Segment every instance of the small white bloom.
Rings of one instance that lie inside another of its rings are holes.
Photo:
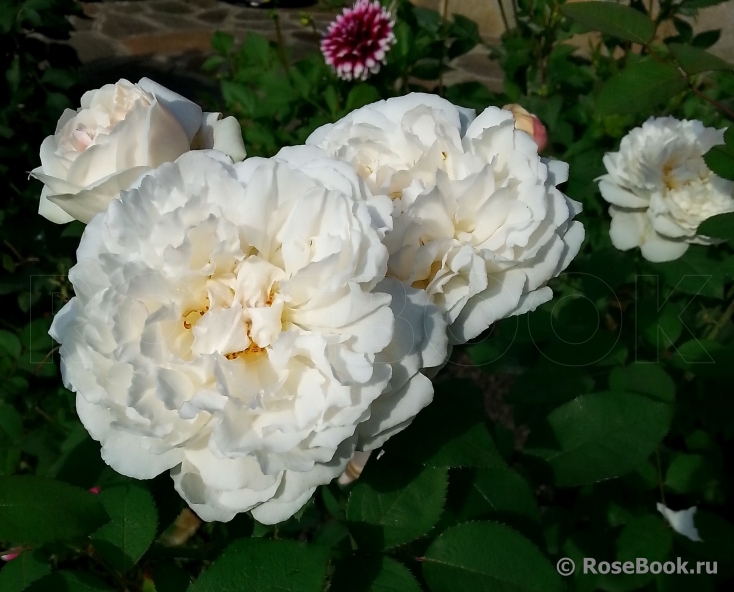
[[[551,299],[552,293],[546,282],[560,273],[577,254],[584,237],[583,225],[572,220],[582,207],[555,188],[567,179],[567,165],[538,157],[538,147],[529,135],[516,129],[512,113],[491,107],[477,117],[434,95],[414,94],[377,103],[356,111],[338,123],[318,129],[307,142],[323,147],[329,155],[349,162],[375,192],[383,192],[394,198],[394,228],[384,239],[390,253],[389,275],[412,287],[424,290],[447,317],[451,343],[461,343],[473,338],[501,318],[526,312]]]
[[[734,210],[734,183],[719,177],[710,171],[702,156],[715,145],[723,144],[723,131],[704,127],[702,122],[665,117],[650,119],[640,127],[634,129],[621,140],[619,152],[605,154],[604,161],[608,173],[599,178],[599,186],[602,197],[611,204],[609,211],[612,217],[610,235],[614,246],[623,251],[640,246],[643,257],[654,262],[670,261],[682,256],[690,244],[712,244],[712,240],[697,233],[698,226],[709,217]]]
[[[693,541],[698,542],[702,542],[694,522],[694,517],[697,510],[695,506],[686,510],[676,511],[671,510],[661,503],[657,503],[657,509],[665,518],[673,529],[677,532]]]
[[[119,196],[120,191],[127,189],[145,172],[166,162],[171,162],[194,147],[215,149],[237,160],[243,160],[245,153],[238,122],[232,117],[221,120],[220,113],[203,113],[198,105],[144,77],[137,85],[124,80],[84,94],[78,111],[67,109],[58,122],[55,134],[44,139],[40,149],[41,165],[31,173],[44,183],[39,205],[39,213],[53,222],[64,223],[76,219],[86,223],[96,214],[104,211],[111,200]]]

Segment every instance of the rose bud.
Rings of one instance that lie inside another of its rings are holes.
[[[538,153],[543,152],[548,144],[548,135],[547,130],[540,120],[521,106],[517,104],[509,104],[502,107],[505,110],[510,111],[515,119],[515,125],[516,129],[526,132],[533,138],[538,146]]]

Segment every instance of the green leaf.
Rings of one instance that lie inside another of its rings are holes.
[[[674,261],[654,264],[652,268],[656,273],[660,273],[671,288],[676,292],[681,292],[692,295],[698,295],[716,298],[723,298],[724,284],[726,270],[719,261],[709,258],[710,250],[704,247],[694,245],[689,248],[683,256]]]
[[[14,407],[0,401],[0,442],[3,434],[12,442],[15,443],[21,440],[23,428],[21,415],[16,411]]]
[[[238,541],[227,548],[214,562],[189,588],[188,592],[275,592],[322,592],[326,570],[329,548],[287,540],[252,538]]]
[[[638,362],[624,368],[616,368],[612,370],[609,380],[610,390],[634,392],[648,395],[664,403],[675,403],[675,382],[658,364]]]
[[[386,549],[407,543],[425,534],[437,523],[442,511],[447,489],[448,474],[446,468],[423,467],[391,458],[392,454],[388,452],[384,458],[370,461],[350,495],[347,510],[347,517],[350,531],[360,547],[364,549]]]
[[[228,54],[231,50],[234,44],[234,38],[231,34],[218,31],[214,33],[211,42],[212,48],[216,51],[223,54]]]
[[[379,100],[380,96],[378,90],[372,85],[364,83],[360,83],[352,87],[347,97],[345,109],[349,112]]]
[[[21,342],[27,348],[34,351],[50,351],[53,346],[53,341],[48,333],[51,323],[51,319],[38,319],[29,323],[23,330],[21,334]]]
[[[97,577],[91,574],[85,572],[69,571],[56,572],[37,581],[26,591],[29,592],[108,592],[114,592],[114,589]]]
[[[579,2],[561,6],[561,11],[568,17],[591,29],[629,41],[645,45],[651,41],[655,32],[655,24],[651,19],[642,13],[627,6],[611,3]]]
[[[90,537],[93,545],[100,555],[121,572],[127,571],[135,565],[147,550],[155,537],[158,523],[158,516],[153,498],[145,487],[136,483],[128,483],[121,485],[103,488],[99,495],[100,500],[112,520],[101,528]]]
[[[405,566],[392,558],[382,555],[354,555],[338,564],[330,588],[330,592],[421,592],[421,588],[415,578]]]
[[[703,156],[706,164],[712,172],[721,177],[730,180],[734,180],[734,150],[728,146],[717,145],[713,147]]]
[[[597,99],[596,112],[598,116],[605,116],[615,114],[631,114],[653,110],[661,103],[669,99],[686,88],[688,84],[686,79],[675,66],[651,60],[645,60],[629,66],[608,80],[602,89]],[[599,4],[594,2],[594,6],[618,6],[610,4]]]
[[[637,558],[646,558],[650,564],[655,561],[664,562],[672,546],[673,539],[672,531],[662,517],[658,515],[649,514],[638,518],[634,518],[627,523],[620,533],[616,543],[617,551],[617,560],[624,562],[630,561],[635,562]],[[625,574],[619,576],[620,584],[627,585],[624,589],[638,588],[654,578],[652,573],[646,574]],[[634,586],[628,587],[633,582]]]
[[[691,76],[705,71],[728,70],[734,69],[733,65],[701,48],[677,43],[671,43],[668,47],[684,71]]]
[[[505,464],[484,422],[483,400],[480,390],[473,381],[456,379],[444,382],[437,386],[434,401],[418,415],[410,427],[390,440],[385,449],[393,454],[414,462],[430,466],[443,467],[473,466],[478,467],[501,467]]]
[[[692,44],[694,47],[707,48],[711,47],[720,39],[721,35],[721,29],[714,29],[701,32],[694,36],[692,40]]]
[[[711,462],[704,456],[697,454],[677,454],[667,469],[665,480],[666,485],[678,493],[684,494],[699,491],[705,491],[708,486],[715,480],[715,471]]]
[[[4,350],[12,357],[16,359],[20,357],[21,353],[21,342],[15,334],[5,330],[0,330],[0,351]]]
[[[559,486],[571,486],[591,483],[620,476],[632,470],[652,453],[669,430],[673,413],[673,406],[655,402],[644,396],[621,392],[606,392],[583,395],[553,411],[548,417],[548,433],[531,433],[527,453],[544,458],[550,465],[555,476],[555,484]],[[534,438],[542,442],[544,446],[533,447]]]
[[[717,342],[703,339],[699,340],[695,338],[677,347],[672,360],[675,365],[687,371],[697,375],[709,377],[734,377],[734,350]]]
[[[47,559],[40,551],[25,551],[13,560],[7,563],[0,572],[0,589],[4,592],[21,592],[35,581],[40,579],[51,573]]]
[[[59,540],[65,540],[91,533],[110,520],[97,496],[87,491],[56,481],[40,477],[28,476],[0,476],[0,540],[16,543],[42,543]]]
[[[470,486],[464,494],[458,518],[462,520],[491,516],[495,518],[511,515],[521,516],[535,522],[540,522],[540,513],[532,491],[526,481],[515,470],[507,469],[475,469],[470,477]],[[452,489],[454,485],[454,476],[452,472]]]
[[[563,584],[556,571],[538,549],[530,542],[511,528],[497,523],[486,522],[463,523],[445,531],[428,547],[423,563],[423,574],[433,592],[455,592],[459,590],[477,592],[551,592],[563,590]]]
[[[700,556],[718,561],[728,567],[734,559],[734,526],[724,517],[699,509],[694,516],[694,522],[702,542],[695,542],[681,535],[675,537],[682,544]],[[720,564],[719,569],[723,569]]]
[[[734,213],[725,213],[710,217],[702,222],[697,229],[697,233],[706,236],[719,239],[730,240],[734,239]]]

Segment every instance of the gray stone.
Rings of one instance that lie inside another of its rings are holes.
[[[268,13],[269,11],[245,8],[240,8],[235,14],[235,19],[239,21],[253,22],[272,21],[272,19]]]
[[[167,14],[163,15],[159,15],[156,19],[156,22],[163,28],[173,30],[190,30],[206,28],[209,27],[202,27],[202,25],[189,18],[178,16],[171,14]]]
[[[125,14],[123,15],[131,14],[138,15],[146,12],[148,6],[148,2],[116,2],[100,6],[96,12],[97,16],[101,14]],[[87,5],[91,7],[96,5]]]
[[[175,14],[189,14],[194,11],[194,8],[185,3],[174,0],[159,0],[152,2],[146,2],[153,11],[158,13]]]
[[[91,31],[87,32],[73,32],[69,43],[76,51],[80,61],[83,63],[87,63],[97,59],[112,57],[119,55],[121,53],[115,43],[108,38]]]
[[[104,34],[116,39],[122,39],[129,36],[147,33],[151,33],[157,30],[157,28],[144,20],[134,16],[128,15],[119,15],[111,14],[102,16],[100,30]]]
[[[230,13],[228,8],[223,7],[221,8],[217,8],[203,12],[197,15],[197,19],[203,21],[207,23],[214,24],[219,23],[225,20]]]

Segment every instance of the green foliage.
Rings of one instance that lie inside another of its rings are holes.
[[[489,521],[461,524],[447,530],[435,540],[427,550],[423,564],[423,572],[433,592],[451,592],[457,590],[473,590],[484,592],[544,591],[551,592],[563,590],[563,584],[556,571],[532,543],[507,526]]]
[[[515,24],[491,50],[506,75],[501,95],[476,81],[445,85],[450,62],[482,43],[476,23],[463,17],[396,2],[396,43],[380,73],[363,82],[339,81],[317,52],[295,55],[254,32],[241,41],[217,32],[204,69],[217,79],[222,97],[210,107],[239,117],[249,155],[273,155],[283,146],[302,143],[313,130],[373,101],[418,90],[439,92],[453,102],[477,109],[516,101],[538,116],[549,131],[547,155],[570,163],[570,177],[563,191],[584,205],[585,246],[568,271],[551,284],[556,298],[525,315],[503,320],[468,345],[455,348],[451,359],[435,380],[436,398],[409,426],[372,455],[360,479],[351,486],[322,486],[298,516],[276,526],[264,526],[243,514],[228,523],[199,523],[190,517],[166,474],[143,485],[112,473],[75,414],[74,395],[62,388],[48,329],[53,315],[71,295],[66,277],[83,225],[56,227],[36,215],[40,185],[27,179],[43,137],[52,132],[59,114],[85,90],[71,49],[45,40],[66,40],[77,4],[69,0],[26,0],[1,4],[0,169],[6,191],[0,214],[2,259],[0,345],[0,551],[20,554],[0,567],[1,592],[178,592],[241,591],[340,592],[587,591],[652,591],[728,590],[734,573],[734,511],[731,506],[734,405],[730,387],[734,376],[734,220],[731,213],[709,218],[697,231],[721,242],[708,246],[694,245],[676,261],[654,264],[611,246],[606,202],[599,196],[596,180],[605,171],[602,159],[628,131],[651,116],[690,118],[718,128],[731,126],[734,79],[729,62],[707,51],[721,37],[718,29],[694,34],[690,20],[717,0],[661,0],[651,15],[646,3],[579,2],[515,0]],[[716,575],[582,574],[584,556],[601,561],[719,561]],[[698,505],[695,522],[703,542],[694,542],[674,531],[655,507],[660,501],[676,511]],[[712,172],[734,181],[734,130],[704,157]],[[576,573],[560,578],[554,566],[564,556],[576,561]],[[580,52],[570,38],[595,29]]]
[[[27,588],[34,582],[50,574],[51,570],[42,553],[36,552],[23,553],[5,567],[0,573],[0,589],[4,592],[21,592]]]
[[[642,44],[650,43],[655,33],[655,23],[649,17],[633,8],[623,5],[610,3],[601,5],[591,2],[579,2],[562,6],[563,14],[575,20],[589,28],[624,40]]]
[[[399,461],[391,461],[389,456],[370,464],[350,495],[347,511],[350,532],[361,549],[374,550],[387,549],[408,543],[427,533],[439,520],[445,499],[448,476],[445,468],[423,467]],[[420,508],[420,514],[415,513],[415,508]]]
[[[88,535],[107,522],[109,518],[99,500],[90,492],[53,480],[30,476],[6,476],[0,478],[0,540],[16,543],[42,543]]]
[[[103,488],[98,497],[110,517],[109,523],[103,526],[92,535],[91,540],[96,551],[113,566],[121,572],[129,570],[138,562],[155,538],[157,530],[157,514],[154,501],[150,493],[140,485],[132,483]]]
[[[221,555],[189,588],[189,592],[238,592],[243,589],[253,592],[268,592],[274,590],[286,592],[321,592],[327,566],[328,548],[291,541],[252,539],[241,540],[224,550]]]

